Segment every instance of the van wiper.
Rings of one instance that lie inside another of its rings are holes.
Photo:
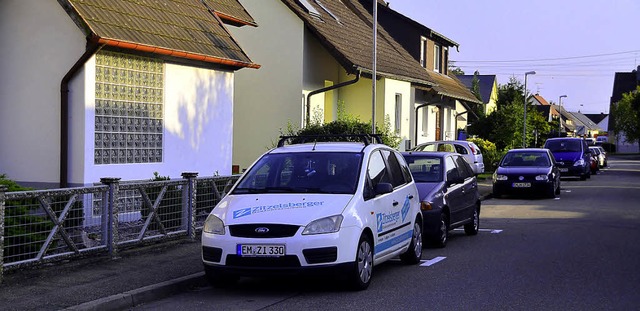
[[[234,191],[235,194],[248,193],[259,193],[263,192],[263,190],[258,188],[253,188],[242,187],[238,188],[235,188]]]
[[[298,192],[299,188],[288,187],[284,187],[281,186],[277,187],[268,187],[262,188],[259,190],[264,190],[264,192],[280,192],[289,193]]]

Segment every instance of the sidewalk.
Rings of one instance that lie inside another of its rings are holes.
[[[5,272],[3,282],[0,286],[0,310],[125,310],[135,305],[169,296],[192,286],[206,284],[201,259],[199,239],[195,241],[180,240],[122,251],[119,258],[112,260],[107,256],[73,260],[68,262],[54,263],[41,268]],[[479,180],[479,189],[482,199],[490,197],[491,180]]]
[[[59,310],[76,306],[74,310],[122,310],[145,301],[158,299],[189,286],[192,282],[204,282],[199,241],[192,242],[181,240],[123,251],[118,259],[111,260],[108,256],[75,260],[64,263],[55,263],[42,268],[5,272],[3,283],[0,287],[0,310]]]

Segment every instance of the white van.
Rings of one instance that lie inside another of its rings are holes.
[[[422,253],[422,221],[418,191],[402,154],[381,143],[370,143],[370,135],[361,135],[362,142],[316,142],[284,145],[288,139],[301,137],[283,137],[276,148],[265,153],[247,170],[230,191],[212,211],[205,222],[202,235],[202,258],[207,279],[215,286],[227,285],[239,276],[278,275],[289,272],[329,271],[347,279],[354,289],[365,289],[369,286],[374,266],[399,255],[405,263],[415,264],[420,261]]]

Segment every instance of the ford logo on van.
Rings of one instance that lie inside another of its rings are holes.
[[[255,232],[260,234],[264,234],[269,232],[269,229],[265,227],[259,227],[255,229]]]

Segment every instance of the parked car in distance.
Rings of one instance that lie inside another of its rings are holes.
[[[453,152],[459,153],[464,156],[471,166],[475,175],[484,173],[485,169],[484,161],[481,149],[474,143],[470,141],[460,140],[449,140],[445,141],[436,141],[419,144],[410,151],[430,151]]]
[[[590,165],[591,175],[596,175],[599,170],[599,167],[597,155],[595,155],[592,151],[591,156]]]
[[[407,162],[416,183],[420,197],[424,225],[423,230],[423,237],[424,241],[439,247],[446,246],[449,231],[458,227],[463,227],[466,235],[476,235],[479,227],[481,203],[479,197],[477,180],[470,165],[460,154],[444,152],[404,152],[402,154]]]
[[[560,194],[561,181],[560,180],[561,173],[552,153],[548,149],[538,148],[530,148],[526,149],[513,149],[508,151],[503,157],[499,163],[497,168],[493,175],[493,196],[499,197],[505,194],[536,194],[548,197],[553,198]]]
[[[549,149],[552,153],[562,174],[562,177],[567,177],[569,176],[578,177],[582,180],[585,180],[591,176],[591,170],[590,165],[591,157],[591,153],[585,140],[581,138],[567,137],[558,137],[556,138],[550,138],[545,141],[544,148]]]
[[[601,152],[602,155],[604,159],[604,162],[603,167],[607,167],[608,165],[608,154],[606,150],[601,146],[596,146]]]
[[[276,148],[266,152],[244,173],[230,191],[214,208],[206,219],[202,234],[202,258],[206,277],[213,286],[226,286],[241,276],[280,276],[285,273],[329,272],[347,280],[350,286],[358,290],[366,289],[370,284],[374,266],[396,257],[408,264],[419,264],[422,254],[422,220],[418,190],[405,160],[399,152],[381,143],[371,143],[369,135],[349,135],[361,138],[363,142],[325,142],[328,136],[282,137]],[[286,144],[290,139],[303,139],[311,143]]]
[[[592,154],[596,159],[598,167],[599,168],[605,167],[606,164],[605,163],[606,161],[605,156],[603,153],[603,149],[600,149],[603,147],[591,146],[589,148]]]
[[[596,139],[596,144],[600,144],[608,142],[608,136],[598,136]]]

